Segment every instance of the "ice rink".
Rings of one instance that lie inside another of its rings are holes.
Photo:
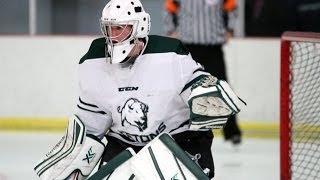
[[[221,137],[215,137],[212,149],[214,153],[214,157],[216,169],[216,176],[215,180],[279,180],[279,140],[267,139],[243,138],[243,143],[237,147],[232,146],[230,143],[225,143]],[[13,132],[0,132],[0,180],[34,180],[38,179],[33,169],[34,164],[61,139],[63,133],[49,133]]]

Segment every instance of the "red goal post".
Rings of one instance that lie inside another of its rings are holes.
[[[304,32],[284,32],[281,38],[281,64],[280,117],[280,180],[313,180],[320,179],[320,33]]]

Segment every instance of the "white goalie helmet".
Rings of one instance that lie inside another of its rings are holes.
[[[110,63],[114,64],[123,62],[137,43],[139,38],[146,38],[150,31],[151,22],[150,21],[150,15],[144,11],[144,8],[139,0],[112,0],[104,7],[100,21],[101,30],[104,35],[106,39],[108,56],[110,56]]]

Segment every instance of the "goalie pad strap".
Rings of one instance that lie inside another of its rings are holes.
[[[44,180],[47,179],[66,179],[75,172],[79,174],[78,179],[83,179],[90,174],[93,169],[99,160],[104,150],[104,145],[95,137],[86,134],[86,129],[84,125],[80,119],[76,116],[72,116],[69,120],[68,126],[65,134],[59,142],[55,145],[53,149],[48,152],[39,162],[34,169],[39,177]]]

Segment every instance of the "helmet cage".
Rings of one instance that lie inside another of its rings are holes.
[[[100,23],[102,32],[106,39],[108,44],[113,46],[114,45],[119,45],[127,43],[129,41],[130,41],[135,38],[134,29],[136,29],[138,21],[134,21],[118,23],[109,22],[105,21]],[[130,31],[125,31],[127,30],[129,26],[131,26]]]
[[[132,20],[132,21],[115,22],[113,21],[101,21],[100,23],[102,32],[105,37],[107,46],[107,50],[108,54],[110,57],[110,62],[113,63],[121,63],[127,56],[133,48],[135,44],[137,39],[136,34],[139,21]],[[114,33],[112,29],[115,27],[117,27],[122,29],[122,31],[117,30],[118,32],[119,33]],[[132,26],[129,32],[125,31],[128,26]]]
[[[110,57],[110,63],[121,63],[128,56],[130,52],[138,41],[139,38],[146,38],[150,31],[151,22],[150,21],[150,15],[145,12],[140,1],[138,0],[111,0],[105,7],[102,14],[100,21],[101,30],[106,39],[106,46],[108,54],[107,58]],[[116,27],[126,29],[127,25],[132,25],[131,31],[127,34],[128,32],[124,31],[113,34],[112,27]],[[125,33],[126,35],[122,34]]]

